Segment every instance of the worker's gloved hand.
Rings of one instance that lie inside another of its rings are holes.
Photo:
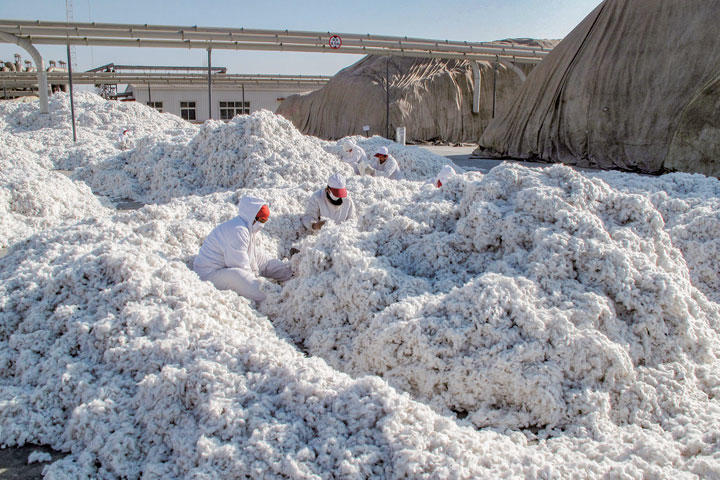
[[[322,228],[322,226],[327,222],[323,220],[320,220],[320,221],[312,223],[312,226],[313,230],[318,230]]]

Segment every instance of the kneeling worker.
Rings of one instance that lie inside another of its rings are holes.
[[[223,290],[232,290],[241,295],[257,302],[263,301],[267,297],[260,289],[259,275],[284,282],[293,276],[289,264],[276,259],[269,259],[266,254],[257,248],[255,234],[261,230],[269,217],[269,209],[263,200],[249,196],[243,196],[239,203],[239,215],[215,227],[204,241],[194,262],[193,269],[202,279],[212,282],[216,288]]]
[[[340,223],[353,218],[355,213],[354,203],[348,195],[344,178],[340,173],[335,173],[329,177],[327,187],[317,191],[311,195],[307,202],[305,213],[302,218],[303,223],[307,229],[318,230],[325,224],[328,219]]]
[[[397,160],[389,154],[387,147],[383,146],[379,147],[374,155],[374,161],[372,165],[371,174],[377,177],[384,177],[395,180],[403,179],[403,176],[400,170]]]

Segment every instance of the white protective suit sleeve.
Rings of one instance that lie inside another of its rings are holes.
[[[307,201],[304,215],[301,218],[302,223],[308,230],[312,230],[312,224],[320,220],[321,218],[321,208],[316,199],[316,195],[312,195]]]
[[[251,250],[251,254],[258,270],[258,274],[264,277],[280,281],[286,281],[292,277],[292,270],[289,264],[278,259],[270,258],[262,249],[256,248],[254,244]]]

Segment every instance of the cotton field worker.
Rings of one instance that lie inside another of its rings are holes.
[[[368,162],[365,151],[351,140],[346,140],[342,143],[341,160],[353,167],[355,174],[363,174],[364,167]]]
[[[403,179],[397,160],[390,155],[386,146],[381,146],[376,151],[373,158],[374,158],[370,174],[379,177],[384,177],[396,180]]]
[[[318,230],[329,220],[339,223],[346,221],[354,217],[355,213],[354,203],[347,193],[345,180],[343,176],[337,172],[330,176],[326,187],[313,193],[307,201],[305,214],[302,218],[303,223],[307,229]]]
[[[292,272],[288,264],[276,259],[269,259],[266,254],[257,248],[255,235],[263,228],[269,217],[269,209],[263,200],[249,196],[243,196],[239,203],[239,215],[215,227],[204,241],[192,267],[202,280],[210,281],[217,288],[223,290],[232,290],[245,297],[260,302],[267,297],[261,290],[258,275],[281,281],[291,278]]]

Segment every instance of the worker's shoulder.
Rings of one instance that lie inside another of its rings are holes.
[[[317,199],[323,199],[324,197],[325,192],[325,188],[322,188],[318,190],[314,191],[310,198]]]
[[[231,232],[231,231],[239,233],[243,231],[246,233],[249,233],[249,227],[246,222],[242,217],[238,215],[226,221],[218,226],[216,230]]]

